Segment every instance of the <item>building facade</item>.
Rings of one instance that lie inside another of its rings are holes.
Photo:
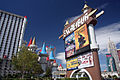
[[[109,38],[108,47],[108,51],[112,56],[114,58],[116,67],[118,74],[120,74],[120,63],[117,50],[116,47],[117,46],[113,43],[115,42],[112,42]]]
[[[16,55],[17,51],[18,51],[20,46],[21,46],[23,37],[24,36],[25,26],[27,21],[26,17],[21,16],[11,13],[0,10],[0,58],[2,61],[0,67],[0,68],[2,75],[6,74],[7,72],[9,75],[10,70],[11,72],[10,67],[11,65],[9,64],[11,59],[13,55]]]

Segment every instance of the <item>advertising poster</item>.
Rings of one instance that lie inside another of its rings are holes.
[[[113,58],[111,54],[106,54],[106,58],[107,62],[108,71],[116,71],[114,58]]]
[[[79,28],[75,31],[74,32],[75,36],[75,40],[76,50],[78,50],[88,45],[89,45],[89,41],[88,34],[87,25],[85,24]]]
[[[75,40],[74,33],[72,33],[72,34],[65,38],[65,54],[66,58],[71,56],[75,54]]]
[[[77,58],[73,58],[73,59],[67,61],[66,66],[67,64],[67,71],[71,70],[78,69],[78,59]]]
[[[94,64],[92,52],[87,52],[89,53],[86,53],[82,55],[78,56],[77,60],[78,58],[78,67],[79,69],[89,67],[94,66]]]

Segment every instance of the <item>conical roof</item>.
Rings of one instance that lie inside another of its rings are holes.
[[[64,26],[66,27],[69,23],[69,21],[67,20]]]
[[[53,66],[57,67],[59,65],[56,63],[56,59],[55,61],[54,59]]]
[[[28,48],[32,43],[32,39],[31,37],[28,45]]]
[[[64,68],[62,67],[61,63],[59,67],[58,65],[58,68],[59,70]]]
[[[85,4],[83,10],[82,8],[82,13],[85,9],[90,8],[87,4]]]
[[[53,63],[56,63],[56,61],[55,59]]]
[[[61,63],[59,67],[62,67]]]
[[[34,36],[32,43],[32,45],[36,45],[35,37]]]
[[[41,54],[47,54],[46,50],[46,46],[44,42],[43,45],[42,49]]]
[[[53,53],[53,50],[51,50],[49,58],[51,60],[55,60]]]
[[[41,52],[43,50],[41,49],[39,52]]]

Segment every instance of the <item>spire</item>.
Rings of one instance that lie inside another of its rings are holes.
[[[69,23],[68,19],[65,24],[66,27]]]
[[[111,42],[110,37],[109,38],[109,42]]]
[[[65,28],[69,23],[69,21],[67,20],[64,26]]]
[[[31,37],[28,45],[28,48],[32,43],[32,39]]]
[[[59,67],[62,67],[61,63]]]
[[[27,16],[25,16],[23,17],[27,19]]]
[[[48,55],[46,51],[46,46],[44,42],[43,45],[41,53],[42,55],[46,55],[47,56]]]
[[[34,36],[32,43],[32,45],[36,45],[35,41],[35,37]]]
[[[56,63],[56,61],[55,59],[53,63]]]
[[[61,64],[60,65],[59,67],[58,65],[58,70],[64,69],[63,68]]]
[[[43,50],[41,49],[39,52],[41,52]]]
[[[89,9],[90,8],[85,2],[84,8],[83,6],[82,12],[84,12],[85,9]]]
[[[55,60],[53,53],[53,51],[52,49],[49,57],[49,59],[53,61],[54,60]]]

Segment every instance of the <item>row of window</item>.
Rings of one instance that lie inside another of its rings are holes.
[[[18,47],[20,40],[21,33],[22,29],[23,23],[24,18],[22,18],[15,16],[9,14],[9,15],[5,13],[0,13],[0,54],[1,58],[5,55],[9,57],[7,58],[11,58],[13,53],[16,53],[18,49]]]

